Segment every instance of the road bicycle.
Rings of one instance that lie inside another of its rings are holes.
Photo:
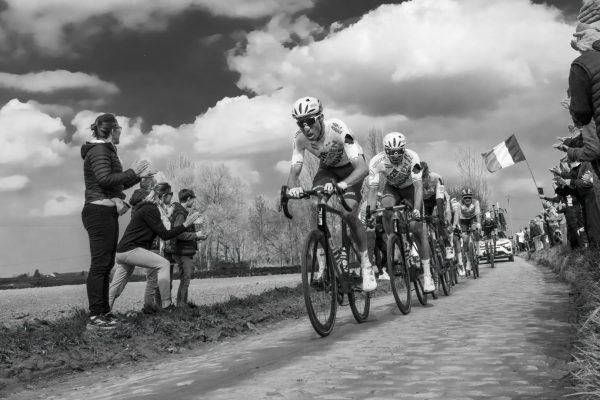
[[[489,234],[485,234],[483,239],[485,243],[485,250],[487,258],[491,268],[495,268],[495,259],[496,247],[497,235],[494,228]]]
[[[467,256],[471,265],[473,278],[475,279],[479,278],[479,266],[478,249],[475,242],[474,238],[474,234],[477,230],[472,229],[472,224],[469,224],[465,232],[467,236],[467,240],[463,244],[462,249],[463,265],[467,266],[466,265]],[[467,276],[469,276],[469,271],[467,271]],[[460,233],[460,227],[459,230]]]
[[[442,227],[438,218],[430,216],[425,216],[424,219],[427,223],[428,239],[431,252],[430,261],[432,276],[436,289],[432,294],[435,300],[441,287],[444,294],[450,296],[453,284],[451,275],[453,267],[446,258],[446,250],[441,232]]]
[[[411,281],[419,302],[423,305],[427,305],[427,295],[423,289],[423,268],[420,261],[412,235],[409,230],[409,224],[413,219],[411,213],[411,209],[405,203],[394,206],[377,208],[371,211],[369,206],[367,206],[367,220],[372,214],[381,213],[385,211],[392,212],[393,232],[388,236],[387,243],[387,265],[388,273],[393,294],[397,305],[400,311],[404,314],[408,314],[411,310]]]
[[[317,228],[311,231],[307,236],[302,257],[301,272],[303,293],[308,316],[313,327],[318,334],[323,337],[327,336],[332,332],[335,322],[338,305],[349,305],[356,322],[361,323],[367,320],[370,309],[370,293],[362,291],[361,267],[357,250],[349,237],[347,225],[342,217],[342,211],[326,204],[330,196],[324,193],[322,187],[314,190],[306,190],[299,198],[317,197],[318,201],[317,206]],[[331,214],[339,216],[341,221],[340,233],[341,239],[339,249],[335,244],[329,226],[327,217]],[[280,204],[286,217],[292,219],[288,206],[288,201],[299,199],[287,196],[287,185],[281,188]],[[344,199],[342,190],[336,184],[334,193],[344,209],[350,212],[350,208]],[[344,294],[347,298],[349,303],[344,303]]]

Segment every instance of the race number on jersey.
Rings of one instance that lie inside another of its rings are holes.
[[[406,148],[401,164],[393,165],[388,158],[385,151],[379,153],[372,158],[369,164],[369,176],[368,184],[371,186],[378,186],[380,173],[384,175],[387,183],[396,188],[401,189],[408,187],[414,182],[422,179],[422,171],[420,168],[420,159],[416,152]]]
[[[294,144],[292,158],[292,164],[302,164],[304,160],[304,151],[306,150],[318,157],[321,163],[327,166],[334,167],[340,167],[346,165],[353,159],[362,156],[364,153],[362,148],[354,138],[353,133],[340,119],[328,119],[323,122],[324,133],[319,141],[312,141],[307,139],[304,135],[301,130],[297,131],[294,138]]]

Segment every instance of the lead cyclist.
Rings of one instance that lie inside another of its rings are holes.
[[[299,177],[304,163],[304,152],[307,150],[319,158],[320,162],[312,183],[313,189],[321,188],[328,194],[333,194],[335,190],[334,184],[344,191],[344,198],[347,204],[351,207],[352,211],[342,210],[342,215],[349,228],[351,238],[358,251],[361,264],[363,291],[368,292],[375,290],[377,286],[375,275],[368,256],[366,231],[364,225],[359,221],[358,214],[363,180],[368,174],[368,169],[364,156],[363,149],[355,139],[352,131],[340,120],[335,118],[324,120],[323,109],[320,100],[314,97],[302,97],[294,103],[292,114],[299,128],[294,135],[292,159],[287,184],[289,197],[298,198],[303,194],[303,190],[299,183]],[[319,259],[320,273],[324,267],[325,263],[325,255],[320,253]]]

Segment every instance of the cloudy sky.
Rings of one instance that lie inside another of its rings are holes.
[[[289,114],[295,98],[308,94],[321,97],[327,117],[344,119],[361,141],[371,129],[406,132],[411,147],[450,183],[457,178],[455,155],[460,146],[483,152],[515,133],[539,183],[551,192],[549,168],[559,156],[551,147],[555,137],[566,135],[570,115],[558,105],[565,95],[569,65],[577,55],[569,46],[580,2],[572,0],[414,0],[410,1],[318,0],[180,0],[176,1],[118,0],[3,0],[0,10],[0,194],[3,200],[0,210],[0,277],[39,269],[44,272],[83,270],[89,265],[87,237],[79,219],[84,197],[80,145],[91,138],[89,126],[100,112],[115,112],[124,128],[119,153],[125,166],[142,157],[163,169],[167,160],[181,153],[196,161],[226,163],[237,175],[247,181],[253,194],[275,195],[287,176],[294,123]],[[522,164],[489,175],[494,199],[505,206],[509,194],[514,226],[522,226],[540,207],[527,166]]]

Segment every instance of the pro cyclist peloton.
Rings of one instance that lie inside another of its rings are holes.
[[[481,231],[481,213],[479,199],[473,199],[473,194],[471,188],[466,188],[461,191],[461,201],[454,204],[454,218],[453,225],[455,228],[459,228],[462,234],[463,244],[464,246],[467,242],[467,237],[466,232],[471,225],[475,222],[476,231]],[[475,241],[475,249],[479,250],[478,235],[476,233],[473,237]],[[470,259],[467,256],[466,266],[466,270],[471,271]],[[460,259],[460,253],[457,253],[458,258]]]
[[[303,166],[305,149],[320,159],[319,166],[312,183],[313,189],[321,187],[327,195],[334,193],[334,183],[344,191],[344,199],[352,209],[351,213],[343,210],[343,217],[349,228],[351,237],[360,254],[362,275],[362,287],[365,292],[373,291],[377,286],[375,275],[368,256],[366,231],[358,216],[358,211],[361,195],[362,182],[368,174],[368,169],[364,156],[363,149],[355,139],[351,130],[341,120],[333,118],[324,121],[323,108],[320,100],[314,97],[302,97],[294,103],[292,114],[299,128],[294,135],[292,159],[288,181],[288,195],[293,198],[301,197],[303,190],[299,183],[299,176]],[[320,272],[324,267],[324,257],[322,254],[319,258]]]
[[[373,157],[369,164],[368,193],[368,203],[371,209],[375,209],[377,192],[380,180],[385,180],[380,202],[382,207],[391,207],[397,205],[402,199],[412,207],[412,215],[414,219],[420,218],[423,201],[422,172],[419,157],[413,150],[406,148],[406,138],[404,134],[397,132],[390,132],[383,139],[384,150]],[[409,225],[409,229],[413,234],[424,269],[424,292],[433,292],[435,288],[430,271],[430,250],[426,235],[426,231],[422,223],[412,220]],[[384,210],[383,217],[383,224],[385,232],[389,236],[393,231],[392,218],[393,212]]]
[[[450,259],[454,258],[454,251],[448,233],[447,228],[451,223],[451,215],[449,201],[449,197],[445,189],[442,176],[439,174],[430,170],[427,162],[421,161],[422,174],[423,196],[424,212],[425,216],[438,216],[440,222],[445,227],[440,230],[442,237],[437,240],[442,240],[446,249],[446,258]]]

